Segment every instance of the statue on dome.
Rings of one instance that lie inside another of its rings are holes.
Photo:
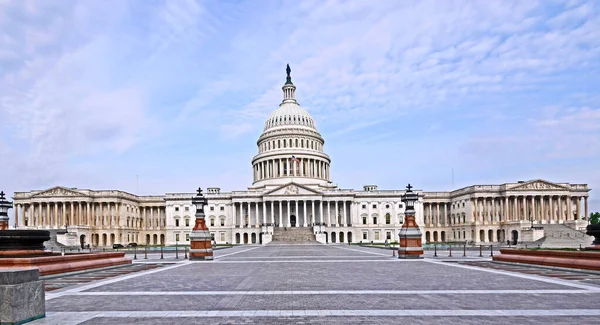
[[[286,85],[289,84],[293,85],[293,82],[292,84],[290,73],[291,73],[291,69],[288,63],[286,68],[287,76]]]

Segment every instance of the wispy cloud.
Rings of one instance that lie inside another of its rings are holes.
[[[590,167],[588,161],[600,159],[600,90],[595,85],[600,84],[600,7],[596,1],[416,1],[282,1],[278,2],[128,1],[0,1],[0,116],[4,125],[0,131],[1,179],[5,181],[5,191],[24,190],[62,183],[84,182],[89,187],[117,184],[141,171],[150,177],[148,191],[160,194],[170,181],[188,185],[187,162],[211,175],[198,177],[240,190],[251,177],[250,161],[267,116],[280,104],[285,64],[290,62],[298,101],[315,119],[333,159],[332,175],[342,187],[375,181],[383,187],[394,187],[410,178],[430,188],[445,189],[448,171],[454,167],[465,184],[504,179],[509,181],[533,171],[544,178],[569,178],[568,171]],[[409,151],[422,173],[406,167],[401,154]],[[373,167],[363,175],[370,180],[357,180],[351,169]],[[582,172],[571,174],[574,179],[586,181]],[[590,176],[590,187],[600,187],[599,181]]]

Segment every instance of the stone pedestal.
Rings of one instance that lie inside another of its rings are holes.
[[[45,295],[43,281],[39,280],[39,270],[34,267],[29,269],[16,269],[0,270],[0,324],[21,324],[41,318],[45,317]]]
[[[270,243],[272,240],[272,235],[268,233],[264,233],[262,236],[262,244],[264,245]]]
[[[323,233],[318,233],[317,232],[316,237],[317,242],[324,244],[328,243],[326,241],[326,235]]]
[[[415,219],[414,210],[412,211],[406,211],[405,221],[401,229],[399,234],[400,244],[398,251],[398,259],[415,259],[422,258],[423,253],[422,242],[422,234],[417,224]]]
[[[207,227],[205,222],[204,213],[197,213],[196,218],[195,225],[190,235],[190,245],[189,260],[213,260],[213,256],[212,241],[211,235]]]

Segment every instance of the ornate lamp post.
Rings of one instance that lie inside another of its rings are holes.
[[[9,224],[8,209],[12,208],[13,206],[13,202],[7,201],[5,198],[5,194],[2,190],[2,192],[0,192],[0,230],[8,230]]]
[[[406,192],[401,199],[405,206],[405,221],[402,226],[399,235],[400,243],[398,251],[398,259],[419,258],[423,255],[422,240],[422,234],[415,220],[415,210],[414,206],[416,201],[418,201],[418,194],[412,191],[412,186],[408,184]]]
[[[195,218],[195,224],[190,236],[190,247],[189,260],[213,260],[213,253],[210,233],[206,225],[204,211],[204,207],[207,203],[207,199],[202,194],[201,188],[198,188],[197,195],[192,198],[192,204],[196,207]]]

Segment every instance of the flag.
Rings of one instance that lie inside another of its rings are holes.
[[[293,161],[297,163],[299,163],[299,161],[293,154],[292,157],[292,161]]]

